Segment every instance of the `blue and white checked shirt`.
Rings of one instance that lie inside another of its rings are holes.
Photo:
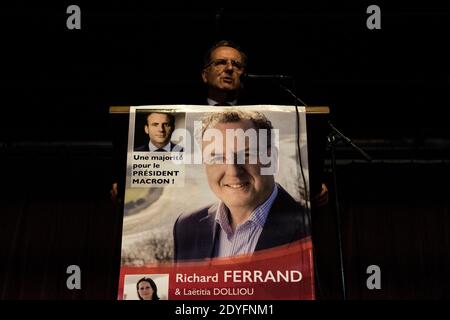
[[[276,183],[270,197],[253,211],[248,219],[243,223],[237,226],[233,233],[228,217],[229,210],[222,201],[220,203],[216,212],[215,220],[220,226],[220,231],[215,243],[214,256],[217,257],[222,257],[233,256],[243,254],[253,253],[266,221],[268,214],[273,203],[278,194],[278,188]]]

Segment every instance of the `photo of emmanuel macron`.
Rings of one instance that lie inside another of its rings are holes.
[[[218,199],[218,203],[188,214],[181,214],[176,221],[173,229],[174,241],[174,261],[252,254],[256,251],[290,243],[310,235],[310,226],[305,209],[280,186],[276,183],[273,175],[261,175],[262,164],[258,161],[255,165],[247,162],[240,164],[235,160],[231,163],[226,162],[216,163],[204,163],[209,186]],[[261,112],[233,110],[214,113],[203,119],[202,138],[207,129],[212,128],[220,130],[224,136],[227,129],[265,129],[269,131],[273,128],[271,123]],[[238,151],[234,143],[232,152],[234,160]],[[246,138],[245,153],[249,153],[248,140]],[[209,144],[203,138],[203,150]],[[272,140],[268,136],[268,151]],[[213,152],[214,157],[224,157]],[[222,149],[227,150],[225,145]]]
[[[161,112],[149,112],[146,116],[146,120],[144,128],[145,132],[149,138],[148,143],[142,145],[135,148],[134,151],[141,151],[164,152],[183,152],[183,148],[181,146],[171,142],[170,140],[173,132],[175,128],[175,116],[172,114]]]

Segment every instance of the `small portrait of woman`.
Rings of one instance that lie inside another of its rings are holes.
[[[152,279],[147,277],[143,277],[136,283],[137,294],[140,300],[158,300],[160,299],[157,294],[157,287],[155,283]]]

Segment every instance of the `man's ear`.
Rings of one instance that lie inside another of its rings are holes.
[[[205,84],[207,83],[207,80],[206,69],[203,69],[201,75],[202,75],[202,79]]]
[[[147,123],[144,128],[147,135],[148,133],[149,135],[149,131]]]

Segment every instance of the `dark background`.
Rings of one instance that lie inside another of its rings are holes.
[[[308,105],[329,105],[333,123],[374,158],[372,163],[364,162],[358,153],[342,143],[337,144],[337,175],[340,199],[347,296],[352,299],[445,299],[450,297],[450,234],[450,186],[450,156],[449,49],[450,11],[445,1],[428,1],[417,4],[406,1],[385,2],[377,1],[312,1],[290,4],[280,1],[270,5],[234,3],[188,5],[184,2],[168,2],[165,7],[149,1],[75,1],[51,5],[41,2],[19,1],[14,4],[0,4],[1,77],[0,156],[0,299],[115,299],[118,281],[122,214],[109,202],[109,190],[112,179],[113,132],[108,111],[111,105],[171,104],[197,100],[203,94],[200,75],[203,53],[212,42],[225,38],[239,43],[250,57],[250,73],[293,75],[296,80],[295,91]],[[328,152],[324,178],[330,188],[331,204],[314,216],[314,236],[320,283],[319,298],[340,298],[334,193]],[[263,101],[275,101],[284,95],[274,84],[248,84],[249,91]],[[66,267],[72,264],[80,265],[82,272],[82,291],[66,289]],[[67,30],[66,7],[75,3],[81,7],[81,30]],[[381,267],[382,290],[368,290],[366,268],[374,264]],[[381,7],[381,30],[368,30],[366,9],[372,3]]]

